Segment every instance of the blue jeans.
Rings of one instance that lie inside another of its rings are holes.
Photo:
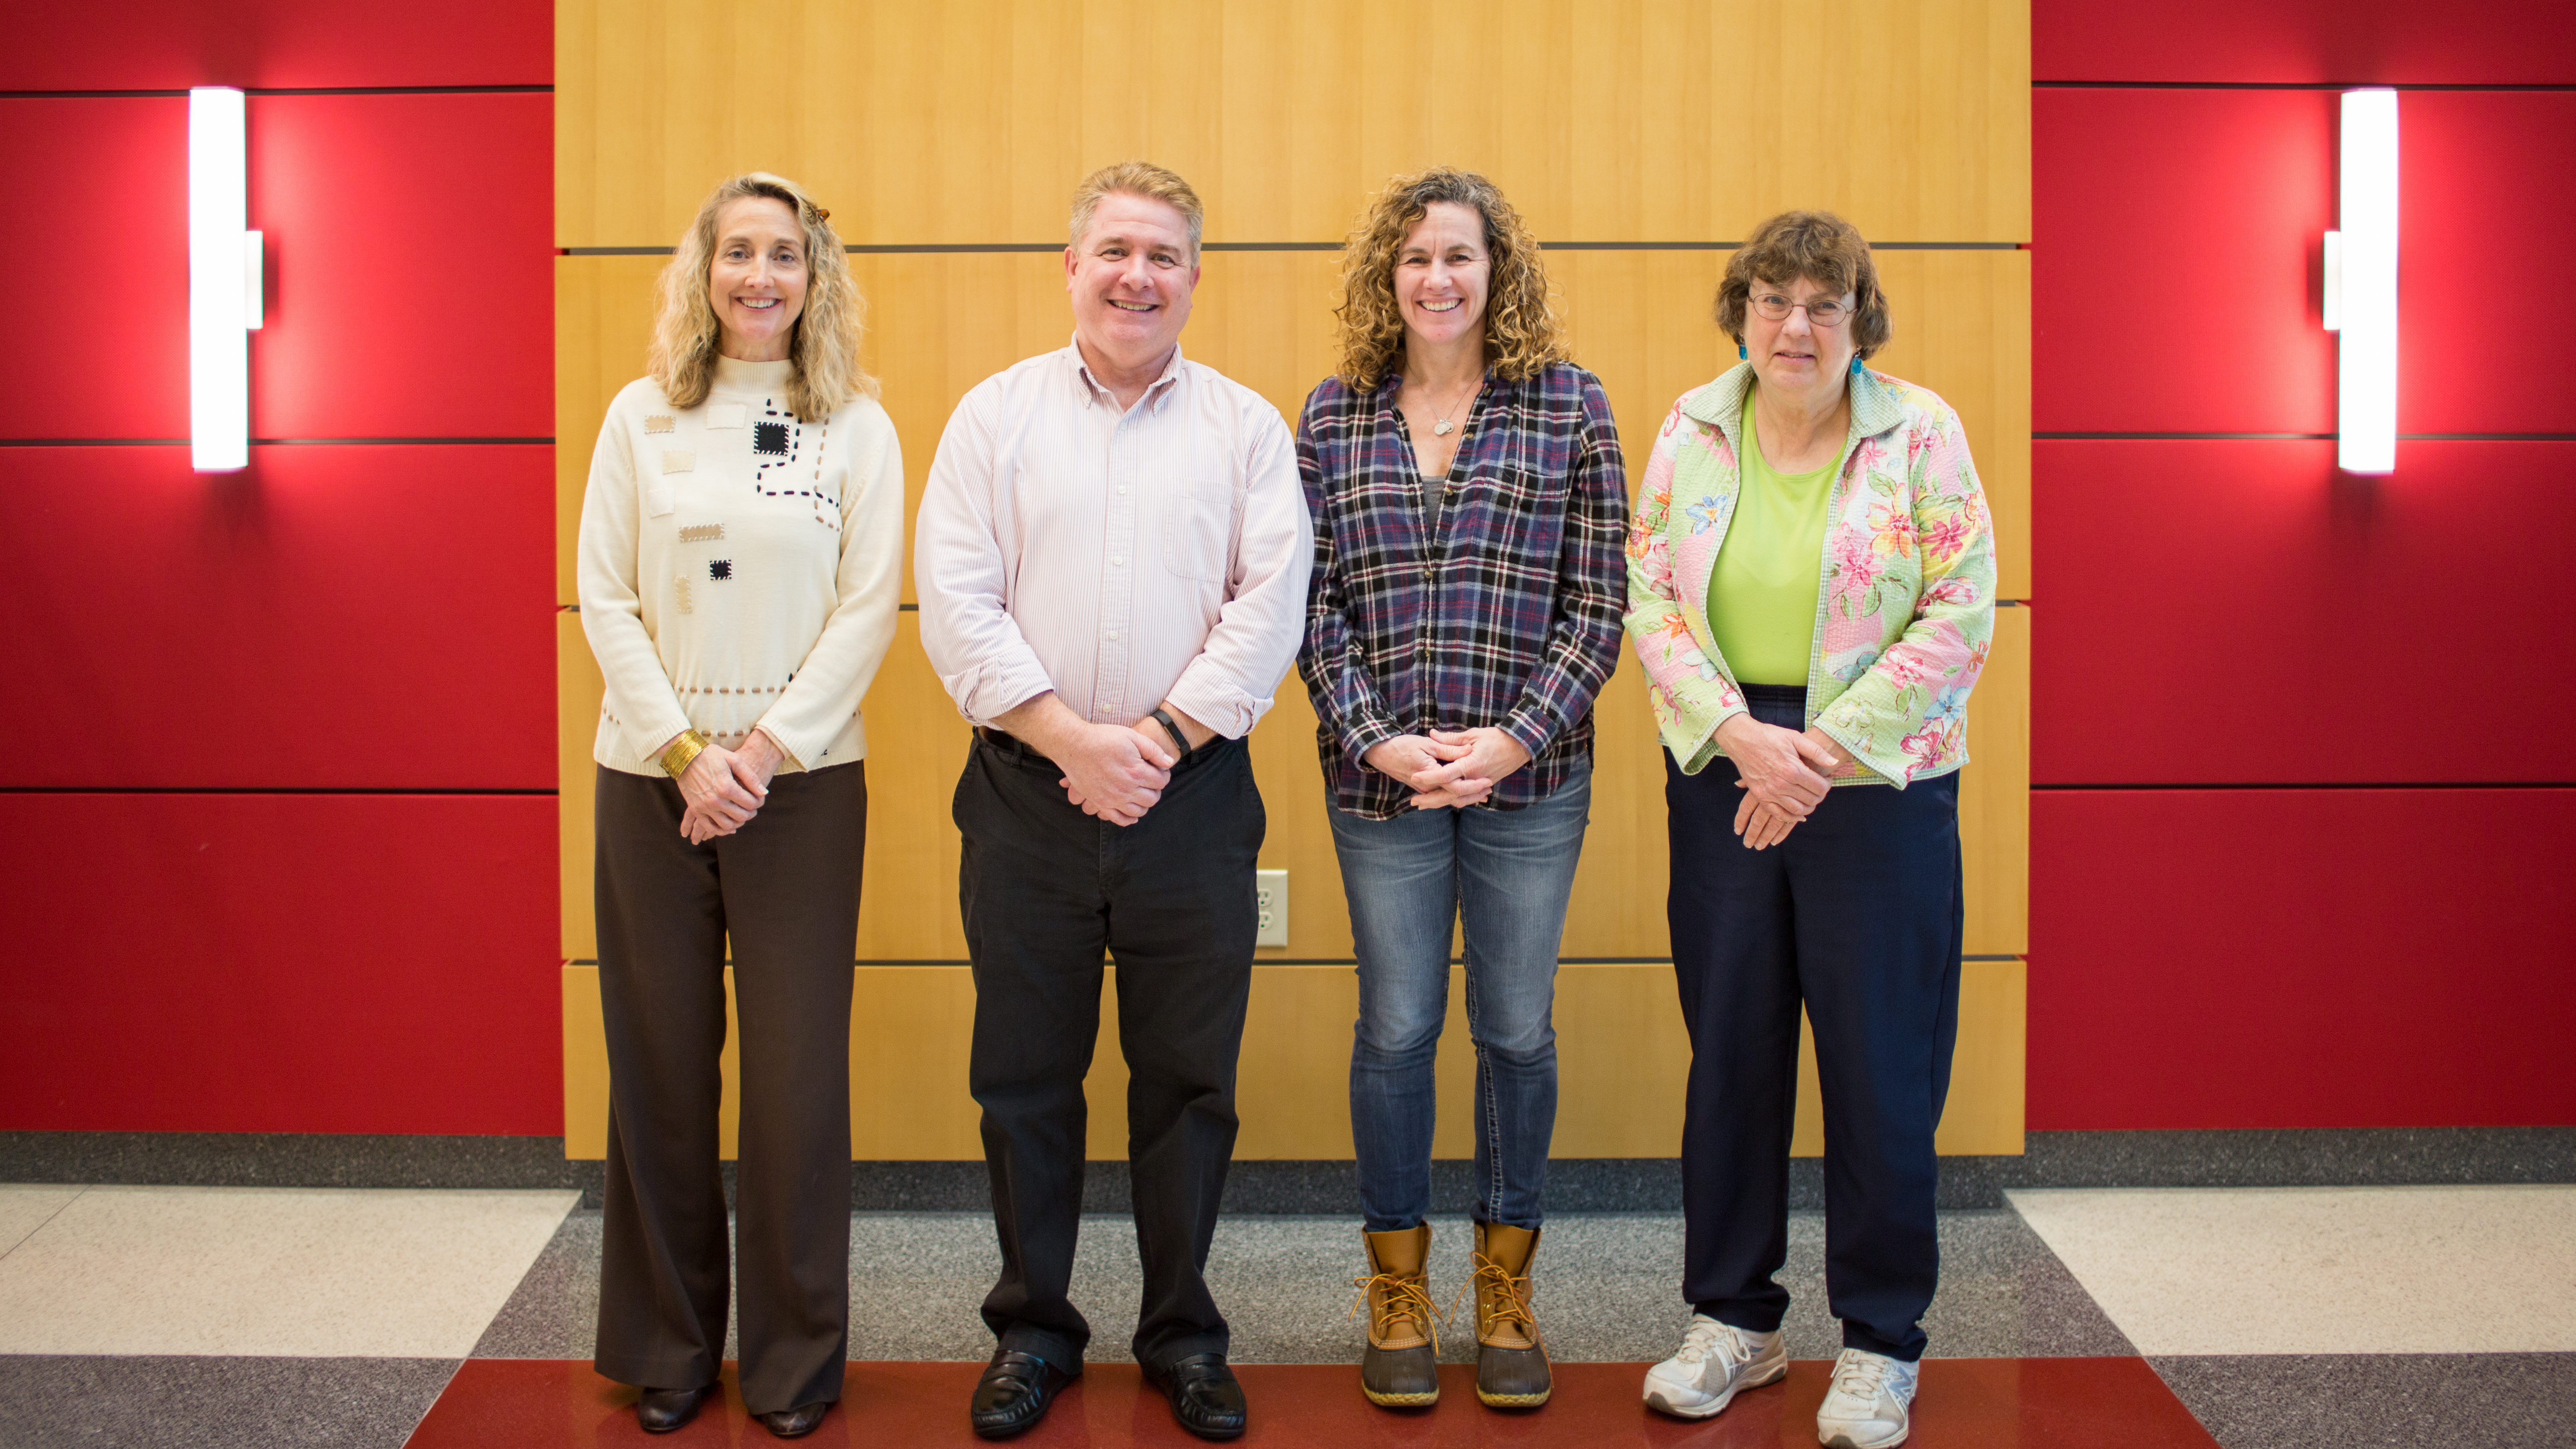
[[[1360,993],[1349,1092],[1365,1229],[1397,1232],[1423,1223],[1430,1209],[1430,1166],[1436,1107],[1434,1062],[1446,1012],[1452,923],[1464,922],[1467,1018],[1476,1055],[1475,1219],[1535,1230],[1556,1105],[1556,1049],[1551,1017],[1553,985],[1567,904],[1588,816],[1591,768],[1586,761],[1553,794],[1520,810],[1420,810],[1384,822],[1329,810],[1356,941]]]

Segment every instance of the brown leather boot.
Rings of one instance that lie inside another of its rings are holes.
[[[1532,1308],[1529,1272],[1540,1231],[1479,1222],[1475,1226],[1475,1243],[1471,1261],[1478,1339],[1477,1391],[1480,1401],[1488,1407],[1534,1408],[1547,1402],[1552,1389],[1550,1367]]]
[[[1438,1392],[1435,1311],[1427,1291],[1426,1259],[1432,1231],[1425,1223],[1410,1230],[1363,1233],[1370,1275],[1357,1281],[1368,1313],[1367,1342],[1361,1366],[1363,1392],[1371,1402],[1384,1407],[1425,1407],[1436,1403]]]

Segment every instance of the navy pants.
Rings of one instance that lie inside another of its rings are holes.
[[[1682,1154],[1686,1226],[1684,1295],[1703,1313],[1743,1330],[1777,1331],[1790,1296],[1773,1278],[1785,1262],[1788,1177],[1802,1004],[1814,1032],[1824,1116],[1828,1296],[1846,1345],[1913,1362],[1926,1347],[1919,1323],[1937,1286],[1934,1133],[1946,1095],[1957,1022],[1963,916],[1955,775],[1917,781],[1902,791],[1883,785],[1840,786],[1782,843],[1757,853],[1731,830],[1742,795],[1732,763],[1720,757],[1693,777],[1666,763],[1672,874],[1668,910],[1680,999],[1693,1046]],[[1803,690],[1753,689],[1751,704],[1761,722],[1801,728]]]

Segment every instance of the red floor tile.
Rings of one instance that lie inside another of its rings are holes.
[[[1829,1362],[1796,1361],[1786,1385],[1748,1393],[1716,1420],[1690,1425],[1651,1414],[1638,1401],[1642,1364],[1558,1364],[1554,1402],[1539,1412],[1511,1414],[1485,1411],[1475,1403],[1470,1370],[1444,1367],[1444,1402],[1431,1412],[1398,1413],[1371,1408],[1357,1393],[1353,1366],[1243,1366],[1254,1421],[1243,1445],[1344,1449],[1550,1449],[1555,1446],[1685,1446],[1695,1449],[1815,1445],[1813,1414],[1824,1393]],[[2090,1449],[2209,1449],[2216,1444],[2141,1358],[1927,1360],[1910,1445],[1914,1449],[2086,1446]],[[730,1364],[721,1400],[679,1434],[647,1437],[631,1415],[632,1391],[598,1378],[584,1362],[480,1359],[467,1362],[410,1440],[411,1449],[517,1449],[521,1446],[758,1446],[774,1443],[739,1407]],[[843,1403],[806,1442],[818,1449],[862,1445],[974,1445],[964,1410],[980,1364],[870,1362],[848,1366]],[[1131,1364],[1093,1366],[1036,1431],[1010,1442],[1033,1449],[1116,1449],[1120,1446],[1193,1446]]]

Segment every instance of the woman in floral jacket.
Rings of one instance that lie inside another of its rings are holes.
[[[1995,578],[1991,521],[1956,413],[1934,394],[1865,367],[1892,331],[1867,244],[1849,224],[1823,213],[1787,213],[1764,224],[1728,265],[1716,311],[1746,361],[1678,401],[1652,448],[1630,534],[1627,632],[1646,670],[1667,760],[1671,942],[1693,1053],[1684,1131],[1685,1293],[1697,1311],[1677,1354],[1648,1372],[1645,1401],[1665,1413],[1701,1419],[1784,1373],[1786,1190],[1802,1005],[1813,1028],[1825,1116],[1828,1293],[1844,1342],[1818,1426],[1823,1444],[1878,1449],[1904,1440],[1937,1270],[1934,1139],[1955,1040],[1962,920],[1955,772],[1965,763],[1965,703],[1989,650]]]

